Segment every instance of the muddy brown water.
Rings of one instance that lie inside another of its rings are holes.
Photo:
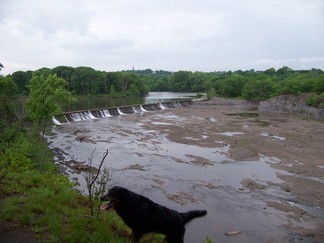
[[[78,189],[85,192],[85,184],[82,172],[75,171],[72,167],[73,163],[81,162],[86,164],[93,150],[96,149],[93,160],[97,166],[105,150],[109,149],[109,154],[105,162],[104,166],[110,170],[110,181],[109,186],[117,185],[125,187],[145,196],[162,205],[181,211],[186,211],[194,209],[206,209],[209,214],[205,217],[195,219],[186,226],[185,242],[200,242],[208,237],[215,242],[268,242],[296,241],[312,242],[312,238],[292,234],[284,225],[293,224],[297,227],[317,228],[315,224],[301,220],[294,220],[286,213],[268,205],[269,201],[276,203],[283,200],[293,204],[294,198],[289,191],[282,190],[279,184],[283,183],[279,175],[290,176],[290,171],[272,168],[274,164],[278,163],[278,158],[261,154],[252,159],[245,161],[234,160],[230,155],[231,146],[225,142],[224,136],[244,137],[244,132],[227,131],[221,130],[213,140],[214,147],[204,142],[212,137],[203,129],[199,130],[199,122],[206,119],[193,114],[183,116],[173,109],[138,113],[65,124],[52,128],[53,135],[47,136],[50,146],[61,152],[56,159],[69,175],[71,179],[76,180],[79,184]],[[183,140],[175,139],[171,141],[168,137],[168,133],[171,129],[178,126],[189,133],[182,132]],[[255,112],[248,114],[239,114],[239,121],[258,117]],[[198,129],[191,131],[187,126],[191,123],[198,124]],[[225,233],[231,231],[241,231],[238,235],[226,236]],[[217,118],[210,117],[209,121],[217,127]],[[273,135],[265,133],[259,135],[264,137]],[[323,214],[322,208],[317,208],[318,213]],[[283,137],[279,137],[278,142],[282,141]],[[313,206],[310,210],[317,210]]]

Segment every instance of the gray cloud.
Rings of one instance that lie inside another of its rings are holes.
[[[286,65],[296,69],[319,68],[324,69],[324,33],[321,29],[324,25],[324,2],[320,0],[294,0],[234,1],[206,0],[198,1],[188,0],[142,1],[120,0],[69,1],[59,0],[46,1],[36,0],[23,1],[15,0],[3,0],[0,4],[0,30],[2,34],[0,41],[1,48],[0,61],[5,66],[2,73],[9,73],[19,70],[37,69],[44,66],[53,67],[60,65],[78,66],[85,65],[104,70],[113,70],[130,69],[134,64],[137,69],[149,68],[171,70],[198,70],[207,71],[224,70],[277,68]]]

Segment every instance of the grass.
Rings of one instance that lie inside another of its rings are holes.
[[[43,241],[54,242],[127,242],[129,231],[123,223],[114,212],[105,212],[101,213],[99,219],[90,216],[87,199],[74,190],[68,180],[62,175],[55,173],[42,173],[35,170],[16,173],[11,171],[6,178],[1,181],[0,188],[0,192],[4,195],[1,203],[0,216],[0,221],[10,221],[18,223],[31,228],[35,233],[35,237]]]
[[[121,220],[114,212],[102,212],[98,219],[90,216],[90,212],[88,199],[73,189],[73,185],[66,177],[59,173],[52,159],[52,154],[45,143],[37,139],[34,139],[28,132],[24,131],[11,144],[7,145],[5,150],[0,153],[0,169],[4,171],[5,176],[0,179],[0,221],[5,222],[13,222],[31,228],[35,234],[35,238],[41,241],[50,242],[127,242],[130,231]]]

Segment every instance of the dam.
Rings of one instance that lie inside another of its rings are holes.
[[[105,108],[101,108],[86,110],[64,112],[60,114],[53,116],[52,120],[55,125],[60,125],[66,123],[83,121],[87,120],[96,119],[115,116],[130,114],[135,113],[152,111],[157,110],[162,110],[172,108],[176,108],[190,105],[193,101],[190,99],[181,99],[183,100],[169,101],[156,103],[142,104],[114,107]]]

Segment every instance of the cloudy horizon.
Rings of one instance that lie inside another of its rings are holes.
[[[52,0],[48,1],[36,0],[1,0],[0,5],[0,30],[2,34],[1,41],[0,62],[5,66],[0,74],[7,74],[20,70],[36,70],[43,67],[53,68],[60,65],[76,67],[87,66],[98,70],[109,71],[129,70],[133,67],[138,70],[146,69],[174,71],[183,70],[208,72],[234,70],[263,70],[273,67],[277,69],[286,66],[297,70],[316,68],[324,70],[324,0],[270,0],[256,1],[252,0],[236,1],[205,0],[199,1],[188,0],[158,1],[141,0],[137,1],[125,0],[110,0],[78,1]]]

